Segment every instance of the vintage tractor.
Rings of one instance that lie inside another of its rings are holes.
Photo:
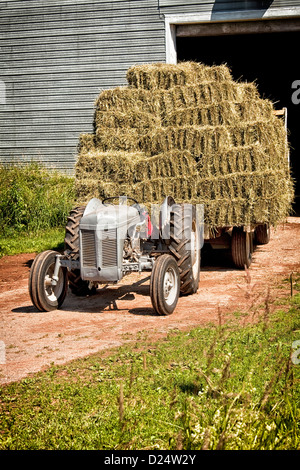
[[[187,204],[176,204],[172,197],[167,197],[159,208],[156,225],[147,212],[135,199],[117,196],[101,200],[95,198],[91,199],[86,207],[78,207],[70,212],[66,226],[65,247],[64,255],[51,250],[37,255],[31,267],[29,279],[29,291],[33,305],[41,311],[49,311],[61,308],[69,287],[72,293],[79,296],[87,296],[95,293],[99,284],[116,284],[127,274],[135,272],[151,271],[150,284],[150,295],[154,311],[160,315],[169,315],[174,311],[180,294],[194,294],[198,288],[200,272],[200,253],[203,242],[201,226],[195,205]],[[112,204],[115,199],[119,199],[119,204]]]

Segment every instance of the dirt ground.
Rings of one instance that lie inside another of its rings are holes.
[[[119,285],[100,288],[95,296],[84,298],[78,298],[69,293],[61,310],[48,313],[41,313],[32,306],[28,291],[28,278],[30,267],[35,255],[27,254],[1,258],[0,266],[0,383],[4,384],[22,379],[53,364],[60,364],[133,341],[142,336],[154,341],[175,329],[183,330],[213,322],[225,321],[230,312],[247,310],[254,297],[259,294],[257,304],[262,302],[266,297],[269,287],[271,296],[288,295],[290,287],[286,282],[286,289],[278,289],[278,283],[293,272],[300,272],[300,218],[293,217],[273,231],[269,245],[259,246],[254,253],[250,270],[252,295],[250,299],[245,296],[246,280],[245,272],[236,269],[232,264],[229,254],[225,252],[215,251],[213,256],[204,255],[198,294],[180,298],[177,307],[171,316],[161,317],[154,314],[149,295],[149,273],[128,275]],[[250,322],[253,315],[248,315],[245,319]]]

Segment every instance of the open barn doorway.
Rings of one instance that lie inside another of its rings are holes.
[[[299,129],[300,107],[300,76],[299,63],[297,59],[297,47],[300,37],[300,31],[282,32],[270,33],[191,37],[177,37],[177,61],[190,60],[201,62],[210,65],[225,63],[230,67],[234,80],[255,81],[261,96],[274,101],[276,109],[287,108],[288,118],[289,141],[291,146],[290,159],[292,174],[296,181],[296,197],[294,207],[296,214],[300,217],[300,134]]]

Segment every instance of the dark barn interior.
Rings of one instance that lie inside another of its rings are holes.
[[[292,96],[297,94],[292,87],[293,82],[300,80],[299,66],[295,56],[300,37],[300,32],[285,32],[212,36],[190,37],[177,37],[177,61],[190,60],[201,62],[209,65],[225,63],[230,67],[234,80],[255,81],[262,97],[272,100],[276,109],[287,108],[287,122],[289,134],[290,152],[290,163],[293,177],[296,181],[296,195],[294,209],[296,214],[300,215],[300,180],[299,176],[300,170],[299,156],[300,150],[300,134],[298,130],[300,111],[300,104],[293,103]]]

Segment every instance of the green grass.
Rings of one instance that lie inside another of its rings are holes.
[[[239,326],[236,319],[222,326],[199,328],[186,332],[173,331],[164,339],[156,343],[149,342],[145,337],[108,353],[101,353],[61,366],[52,366],[47,371],[15,383],[1,387],[0,402],[1,408],[0,449],[179,449],[242,449],[247,450],[300,449],[300,393],[299,388],[300,366],[291,361],[292,343],[300,338],[300,294],[290,299],[289,311],[278,309],[266,320],[264,315],[255,325]]]
[[[0,234],[0,257],[6,255],[16,255],[22,253],[28,253],[41,252],[49,249],[53,249],[59,251],[63,249],[65,232],[65,227],[52,227],[46,230],[41,230],[37,232],[28,232],[24,231],[18,232],[7,232],[4,236]]]
[[[29,162],[31,163],[0,166],[0,256],[20,253],[28,251],[40,251],[49,246],[61,243],[62,235],[61,228],[65,226],[66,220],[75,200],[74,179],[56,171],[48,171],[41,163]]]

